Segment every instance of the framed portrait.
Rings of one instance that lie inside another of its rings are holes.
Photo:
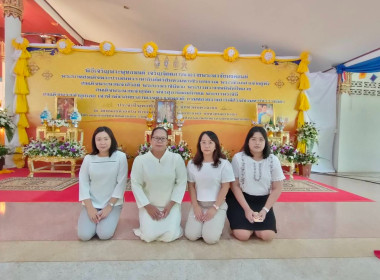
[[[176,102],[173,98],[173,100],[167,99],[158,99],[155,104],[155,108],[156,122],[164,122],[164,119],[166,119],[168,123],[174,123],[176,116]]]
[[[272,122],[274,125],[275,123],[275,119],[274,104],[272,103],[258,103],[256,107],[257,113],[256,111],[258,125],[259,124],[266,124]]]
[[[58,119],[69,120],[70,118],[71,113],[73,112],[76,105],[76,98],[74,97],[56,97],[55,103],[55,107],[56,119]]]

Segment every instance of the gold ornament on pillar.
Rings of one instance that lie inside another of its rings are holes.
[[[8,17],[12,16],[15,18],[19,18],[20,22],[22,20],[23,12],[23,0],[3,0],[4,17]]]

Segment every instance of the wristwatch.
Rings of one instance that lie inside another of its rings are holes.
[[[116,206],[115,205],[115,203],[108,202],[108,206],[109,205],[112,207]]]

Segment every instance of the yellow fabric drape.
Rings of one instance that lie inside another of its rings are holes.
[[[302,73],[300,77],[300,82],[299,89],[302,90],[306,90],[310,88],[310,83],[308,78],[306,74],[304,73]]]
[[[301,128],[304,123],[304,111],[306,111],[310,109],[310,104],[308,99],[305,93],[303,91],[299,94],[296,105],[296,109],[299,110],[298,116],[297,119],[297,128]],[[300,142],[298,142],[297,145],[297,150],[302,153],[305,153],[306,151],[306,143]]]
[[[28,67],[27,60],[31,57],[30,53],[26,49],[29,45],[28,40],[24,38],[22,43],[18,43],[15,39],[11,42],[15,49],[21,51],[21,55],[20,56],[15,64],[13,71],[16,76],[14,89],[14,93],[16,96],[16,104],[15,113],[20,115],[19,121],[17,125],[19,140],[20,145],[25,145],[29,144],[29,139],[25,129],[29,127],[29,124],[25,114],[28,112],[28,105],[26,95],[29,94],[29,91],[26,79],[30,74]],[[25,164],[18,163],[17,167],[21,168]],[[16,156],[16,160],[21,161]]]

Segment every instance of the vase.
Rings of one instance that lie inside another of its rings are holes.
[[[3,170],[3,167],[5,163],[5,157],[0,157],[0,170]]]
[[[308,178],[310,177],[312,164],[308,163],[309,164],[301,165],[300,163],[299,168],[299,175],[304,177]]]

